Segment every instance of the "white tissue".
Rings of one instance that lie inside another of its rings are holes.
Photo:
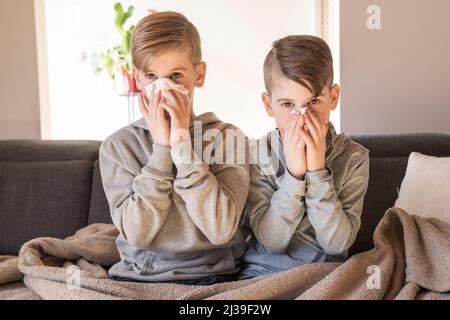
[[[300,108],[295,107],[291,112],[291,115],[295,115],[300,114],[302,116],[304,116],[306,112],[309,108],[308,107],[304,107]]]
[[[167,93],[171,90],[175,90],[183,95],[188,96],[190,92],[182,85],[178,84],[167,78],[160,78],[155,81],[151,83],[144,88],[149,100],[152,94],[157,95],[161,91],[161,96],[166,98],[169,103],[173,104],[176,103],[172,99]]]

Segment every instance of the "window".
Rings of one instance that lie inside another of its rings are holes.
[[[267,117],[261,99],[261,94],[264,90],[262,68],[264,59],[273,41],[289,34],[309,34],[320,35],[320,12],[317,0],[287,0],[279,1],[267,0],[257,1],[223,0],[208,1],[204,0],[163,0],[159,1],[136,0],[132,1],[122,1],[123,7],[136,6],[131,22],[136,23],[152,8],[158,11],[171,10],[182,12],[197,26],[202,38],[204,58],[208,65],[207,78],[204,87],[196,91],[195,103],[194,107],[197,114],[212,110],[221,120],[235,124],[254,139],[274,128],[274,120]],[[81,52],[92,52],[98,49],[102,37],[114,31],[114,0],[83,1],[77,0],[45,0],[45,18],[47,42],[48,87],[50,139],[93,139],[102,140],[115,131],[128,124],[127,98],[119,96],[114,90],[112,81],[104,74],[97,76],[93,73],[89,63],[80,63]],[[141,118],[137,107],[137,118]]]

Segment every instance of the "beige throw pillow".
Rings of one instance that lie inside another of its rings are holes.
[[[406,174],[402,183],[399,195],[395,205],[412,214],[427,218],[433,217],[450,224],[450,158],[441,158],[429,156],[414,152],[409,157]]]

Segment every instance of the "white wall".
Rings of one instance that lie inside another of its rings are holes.
[[[0,48],[0,139],[40,139],[40,134],[39,95],[37,65],[36,42],[34,19],[34,8],[32,0],[0,0],[0,37],[1,41]]]
[[[449,40],[450,24],[449,16],[450,10],[450,1],[446,0],[341,0],[341,75],[342,95],[341,108],[342,130],[350,134],[366,134],[421,132],[435,132],[450,133],[450,44]],[[381,10],[381,29],[372,31],[367,28],[367,20],[369,16],[366,12],[369,5],[377,5]]]
[[[273,41],[289,34],[316,34],[313,12],[317,0],[290,0],[276,1],[270,0],[252,1],[230,0],[192,0],[188,1],[174,0],[135,0],[121,2],[126,6],[132,4],[137,8],[134,17],[135,24],[151,8],[159,11],[172,10],[183,12],[199,29],[203,43],[204,59],[208,64],[207,80],[204,87],[196,92],[195,108],[198,114],[208,111],[214,111],[222,120],[236,124],[252,137],[258,137],[275,127],[274,122],[266,116],[260,97],[264,89],[262,71],[263,61]],[[52,139],[103,139],[114,131],[128,124],[127,107],[125,98],[117,96],[112,90],[111,83],[105,76],[98,78],[93,75],[88,64],[81,64],[77,62],[81,51],[91,51],[97,47],[99,37],[109,31],[113,31],[114,0],[81,1],[77,0],[46,0],[47,29],[51,123]]]

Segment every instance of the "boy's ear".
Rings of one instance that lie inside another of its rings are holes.
[[[140,72],[137,68],[133,66],[132,68],[133,72],[133,76],[136,82],[136,86],[139,91],[142,91],[142,87],[141,83]]]
[[[199,88],[203,86],[206,78],[206,72],[207,66],[205,62],[200,62],[196,67],[196,73],[195,86]]]
[[[263,93],[262,94],[262,100],[265,107],[267,113],[270,117],[274,117],[274,114],[272,106],[272,100],[270,96],[265,92]]]
[[[336,109],[339,102],[340,96],[340,87],[338,84],[334,84],[331,89],[330,93],[331,101],[331,110],[335,110]]]

